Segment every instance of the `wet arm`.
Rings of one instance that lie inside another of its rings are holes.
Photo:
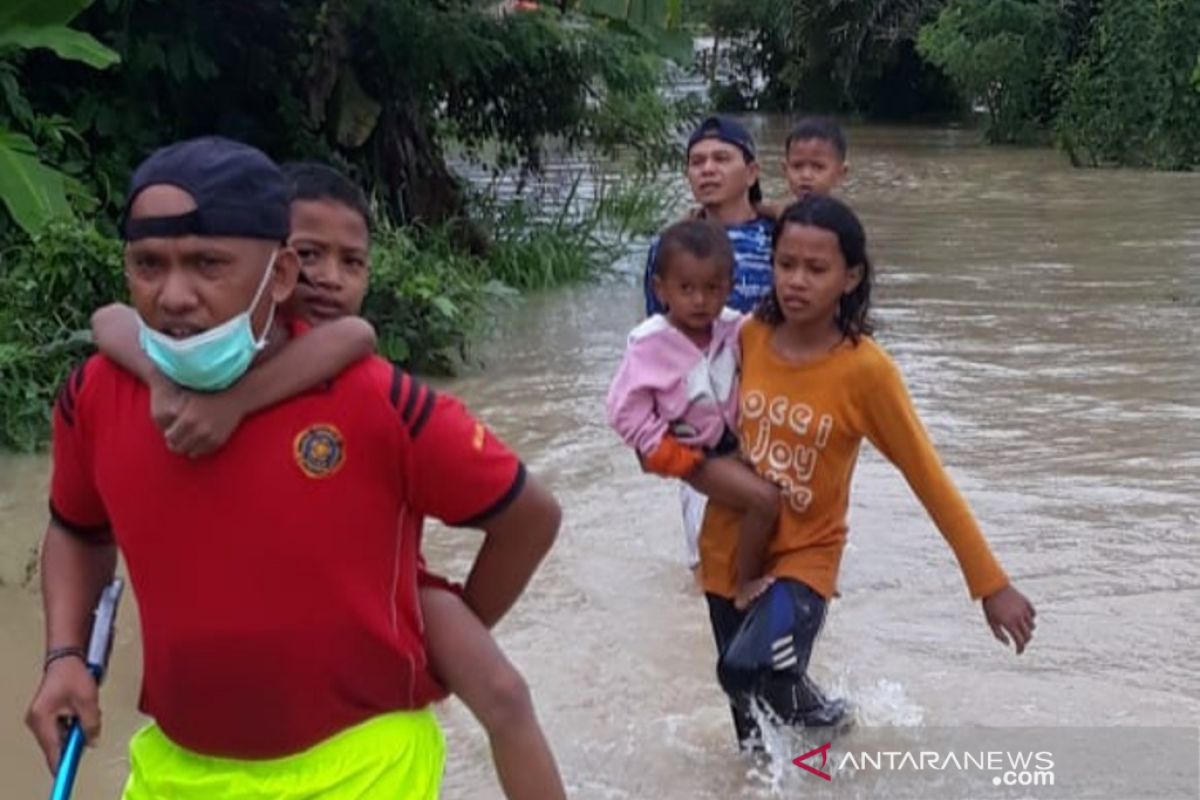
[[[136,310],[123,304],[110,304],[94,312],[91,319],[94,342],[100,352],[149,385],[166,379],[158,372],[153,363],[145,354],[139,343],[139,333]]]
[[[919,418],[897,368],[889,360],[877,370],[871,387],[864,387],[861,403],[865,407],[864,424],[866,436],[901,472],[954,552],[973,599],[988,597],[1009,584],[1009,579],[992,552],[967,503],[945,470],[930,438]]]
[[[503,510],[480,524],[486,536],[464,587],[464,600],[486,627],[493,627],[514,604],[554,542],[561,522],[561,510],[553,495],[532,478],[527,478],[515,499]]]
[[[49,498],[50,520],[44,536],[41,554],[41,583],[45,615],[46,643],[49,648],[73,646],[87,647],[91,612],[102,589],[111,579],[116,565],[117,551],[102,498],[97,487],[91,457],[91,442],[83,430],[95,428],[90,417],[88,366],[86,362],[74,370],[64,382],[52,416],[52,467]]]
[[[46,531],[42,547],[41,578],[46,632],[45,639],[47,652],[61,648],[77,648],[86,652],[89,644],[92,609],[105,584],[111,580],[116,565],[116,549],[107,533],[77,533],[68,530],[53,520]],[[63,718],[74,717],[78,719],[87,741],[91,742],[100,734],[101,720],[97,687],[82,658],[72,655],[58,658],[44,667],[41,681],[25,716],[25,721],[42,751],[51,774],[56,774],[64,740]]]
[[[374,327],[361,317],[345,317],[316,327],[302,336],[293,339],[274,357],[255,367],[228,390],[240,414],[247,415],[271,406],[305,391],[340,374],[347,366],[374,352],[376,341]]]
[[[84,535],[70,532],[52,520],[45,533],[41,558],[41,583],[45,621],[45,641],[47,650],[62,647],[88,647],[92,612],[103,588],[111,581],[116,566],[117,550],[110,536],[106,534]]]
[[[458,398],[437,392],[398,372],[399,381],[392,380],[396,409],[410,409],[411,415],[399,417],[409,430],[402,477],[407,499],[418,516],[438,518],[450,526],[481,530],[486,534],[465,583],[463,599],[486,627],[491,627],[513,606],[553,543],[560,525],[561,509],[549,491],[528,474],[515,453],[469,413]]]
[[[783,212],[786,208],[786,202],[779,202],[763,201],[755,206],[755,211],[759,216],[777,220],[781,217]]]

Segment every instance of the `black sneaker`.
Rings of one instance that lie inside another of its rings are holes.
[[[822,705],[796,713],[792,720],[793,727],[809,729],[814,728],[828,728],[834,733],[840,733],[853,726],[853,717],[852,708],[846,700],[839,698],[825,701]]]

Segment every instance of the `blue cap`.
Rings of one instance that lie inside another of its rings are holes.
[[[243,237],[281,242],[286,240],[290,229],[288,184],[278,166],[262,152],[248,145],[221,137],[211,136],[179,142],[157,150],[138,167],[132,175],[121,225],[121,236],[127,241],[151,237],[169,237],[189,235]],[[129,218],[129,209],[140,192],[147,187],[161,184],[172,185],[188,193],[197,205],[196,209],[185,214],[166,217]]]
[[[744,126],[730,118],[714,115],[703,120],[697,127],[689,138],[686,151],[690,154],[691,149],[700,141],[708,139],[715,139],[738,147],[743,153],[748,163],[756,161],[756,147],[752,136]],[[763,196],[760,182],[756,181],[749,191],[749,201],[756,205],[762,202]]]
[[[756,161],[756,149],[754,141],[749,132],[739,123],[729,118],[715,115],[704,119],[694,131],[688,141],[687,147],[688,153],[700,141],[707,139],[716,139],[736,146],[743,151],[747,161]]]

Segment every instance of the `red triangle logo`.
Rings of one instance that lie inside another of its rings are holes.
[[[831,781],[831,775],[804,762],[805,760],[818,754],[821,756],[821,769],[826,766],[828,758],[828,752],[831,746],[831,741],[826,743],[794,759],[792,763],[802,769],[827,781]]]

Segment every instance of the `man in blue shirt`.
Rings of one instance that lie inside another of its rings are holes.
[[[733,289],[728,305],[742,312],[750,312],[771,287],[771,242],[775,221],[758,213],[757,206],[762,200],[755,144],[748,131],[738,123],[728,118],[713,116],[703,120],[688,141],[686,174],[694,197],[701,207],[699,215],[724,225],[733,247],[736,264]],[[644,292],[647,315],[664,311],[651,287],[657,248],[657,237],[651,244],[644,275]]]

